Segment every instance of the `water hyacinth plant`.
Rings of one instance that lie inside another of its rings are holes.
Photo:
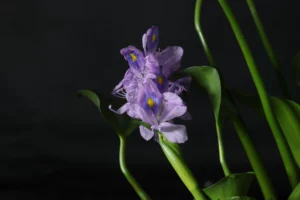
[[[300,105],[292,101],[278,62],[256,10],[253,0],[246,1],[257,28],[263,44],[277,75],[284,98],[270,96],[264,86],[263,80],[259,73],[255,60],[234,14],[226,0],[218,0],[218,1],[226,16],[244,56],[255,85],[258,95],[247,94],[227,88],[205,38],[201,25],[201,12],[202,0],[197,0],[195,7],[195,28],[210,65],[194,66],[183,69],[181,62],[184,52],[183,48],[179,46],[171,46],[159,51],[159,30],[157,26],[150,27],[142,37],[142,51],[132,45],[120,50],[128,66],[123,78],[114,88],[111,93],[114,98],[107,98],[107,95],[97,94],[88,90],[78,90],[78,95],[87,97],[96,105],[106,122],[113,128],[120,138],[120,147],[119,158],[121,171],[141,199],[151,199],[127,168],[125,157],[126,139],[138,127],[141,136],[147,141],[153,139],[159,144],[166,157],[184,184],[195,199],[204,200],[255,199],[255,197],[249,197],[248,190],[254,178],[258,181],[264,199],[271,200],[279,199],[275,188],[248,133],[247,127],[237,106],[236,100],[247,105],[257,111],[267,122],[272,132],[285,168],[285,173],[290,183],[290,193],[289,200],[300,199]],[[183,125],[175,123],[175,119],[192,120],[192,116],[188,113],[189,106],[182,100],[181,95],[188,92],[192,81],[209,94],[214,113],[218,143],[220,164],[224,172],[224,178],[207,188],[200,188],[195,177],[184,160],[179,146],[188,140],[188,128]],[[222,138],[222,131],[224,123],[231,121],[242,144],[254,172],[238,173],[232,173],[226,161],[226,154]],[[296,76],[299,72],[300,64],[300,53],[297,53],[292,63]],[[121,100],[121,105],[116,103]]]

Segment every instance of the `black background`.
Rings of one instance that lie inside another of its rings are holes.
[[[1,31],[0,44],[1,51],[0,69],[0,199],[61,199],[77,197],[81,199],[139,199],[121,173],[118,164],[118,137],[104,122],[92,103],[85,99],[78,99],[74,93],[79,89],[91,89],[109,93],[122,77],[128,67],[118,50],[131,44],[141,48],[142,35],[152,24],[160,27],[160,49],[172,44],[184,47],[183,68],[196,65],[207,65],[208,63],[194,28],[194,1],[180,0],[130,0],[126,1],[82,0],[49,0],[29,1],[1,0],[0,7]],[[186,101],[194,119],[185,123],[188,129],[189,140],[182,147],[185,158],[202,187],[207,180],[218,181],[223,175],[218,159],[217,143],[212,108],[207,95],[198,92],[196,87],[192,87]],[[153,199],[188,199],[192,198],[164,156],[158,144],[153,141],[146,142],[136,130],[128,140],[127,159],[128,167]],[[203,3],[202,22],[206,38],[228,87],[243,90],[247,92],[256,92],[245,62],[238,45],[224,14],[216,0],[208,0]],[[300,46],[299,11],[299,2],[292,0],[262,0],[256,2],[257,8],[291,89],[294,100],[299,101],[298,89],[294,85],[290,68],[290,60]],[[251,136],[274,182],[281,199],[285,199],[289,191],[288,182],[284,172],[280,157],[271,133],[266,123],[251,110],[240,105]],[[281,95],[276,78],[262,45],[245,1],[229,0],[230,4],[251,47],[267,89],[273,95]],[[227,160],[233,172],[245,172],[251,170],[247,158],[231,124],[227,124],[224,131],[224,137]],[[259,189],[256,182],[250,190],[250,195],[262,199]]]

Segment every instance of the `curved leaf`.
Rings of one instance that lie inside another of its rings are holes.
[[[300,198],[300,182],[295,188],[289,197],[288,200],[299,200]]]
[[[117,134],[121,136],[126,137],[133,132],[133,131],[137,126],[137,125],[131,118],[126,115],[120,115],[116,114],[109,109],[109,105],[113,104],[113,100],[111,100],[105,96],[100,94],[100,95],[88,90],[79,90],[78,92],[77,90],[77,95],[81,97],[82,96],[86,97],[94,103],[100,112],[105,121],[114,129]]]
[[[218,120],[221,103],[221,84],[219,75],[216,69],[212,67],[206,66],[193,66],[195,67],[190,67],[184,70],[184,73],[189,76],[190,76],[196,81],[198,85],[207,91],[209,95],[213,105],[214,113],[216,120]]]
[[[283,99],[271,96],[270,99],[274,113],[282,129],[290,147],[298,166],[300,167],[300,106],[296,103],[292,101],[287,99]],[[234,96],[242,103],[247,105],[252,108],[262,116],[264,115],[260,101],[258,97],[259,96],[245,94],[235,91],[233,91]]]
[[[216,69],[212,67],[206,66],[193,66],[195,67],[190,67],[184,70],[183,73],[188,76],[192,77],[193,81],[196,81],[199,87],[204,89],[208,93],[212,103],[214,114],[215,119],[216,129],[218,140],[219,155],[220,159],[220,163],[223,169],[225,175],[229,175],[231,173],[226,161],[224,147],[222,137],[222,131],[224,119],[231,119],[227,116],[232,114],[231,111],[234,106],[230,105],[231,101],[225,98],[224,97],[225,101],[221,101],[222,95],[222,91],[220,78],[218,73]]]
[[[299,53],[298,51],[294,57],[293,56],[292,63],[292,69],[295,80],[297,85],[300,86],[300,50]]]
[[[212,199],[210,200],[229,200],[246,199],[250,197],[242,197],[246,195],[247,195],[249,187],[255,176],[256,175],[252,172],[247,172],[249,173],[244,173],[232,174],[228,176],[225,177],[216,183],[202,190]]]

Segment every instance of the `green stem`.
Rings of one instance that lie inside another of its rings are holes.
[[[197,32],[199,36],[199,38],[203,46],[204,50],[205,53],[208,59],[211,66],[215,66],[215,62],[208,46],[205,40],[205,38],[202,32],[202,29],[200,23],[200,14],[202,2],[202,0],[197,0],[196,3],[195,10],[195,14],[194,18],[195,26]],[[219,157],[220,163],[221,165],[225,176],[230,175],[231,173],[226,160],[225,153],[222,136],[222,131],[220,128],[218,119],[216,119],[216,128],[218,140]]]
[[[201,8],[203,0],[197,0],[196,2],[195,9],[194,22],[195,28],[201,42],[205,53],[210,64],[210,65],[214,67],[216,65],[215,61],[207,44],[203,33],[200,20],[201,14]]]
[[[263,24],[262,23],[260,19],[253,0],[247,0],[247,3],[251,13],[256,26],[261,39],[264,47],[266,51],[270,61],[271,62],[273,66],[279,82],[282,92],[285,97],[285,98],[289,98],[289,93],[287,85],[283,75],[281,71],[281,68],[279,63],[277,59],[276,58],[274,51],[268,38],[264,30]]]
[[[273,200],[277,199],[274,187],[269,177],[261,159],[248,133],[244,122],[240,114],[237,114],[233,119],[233,123],[240,140],[244,148],[250,163],[256,175],[257,179],[262,191],[264,198],[268,200]],[[195,14],[195,26],[198,34],[206,55],[208,59],[211,66],[216,67],[216,64],[208,46],[202,30],[201,28],[200,17],[201,8],[202,0],[197,0]],[[239,112],[235,103],[231,96],[229,91],[225,90],[225,94],[239,113]],[[222,88],[225,85],[221,74],[220,75],[222,84]]]
[[[200,189],[196,180],[189,168],[184,160],[182,155],[181,152],[180,146],[177,144],[169,142],[163,135],[163,134],[157,131],[157,133],[159,136],[159,143],[165,155],[172,166],[182,181],[186,186],[196,200],[207,200],[207,197],[205,193]]]
[[[187,188],[191,193],[196,200],[208,200],[208,198],[206,194],[199,187],[197,181],[193,175],[191,171],[184,160],[182,155],[180,146],[178,144],[169,142],[164,136],[163,134],[156,130],[157,135],[158,133],[159,139],[159,143],[165,155],[172,166],[180,178]],[[148,124],[144,122],[138,120],[134,120],[134,122],[150,130],[151,130],[151,126]]]
[[[131,174],[127,168],[125,158],[126,140],[126,138],[122,136],[119,136],[120,142],[120,146],[119,157],[120,167],[122,172],[128,181],[134,189],[138,196],[143,200],[151,200],[151,199],[147,194],[142,188],[136,180]]]
[[[246,131],[247,130],[245,125],[240,116],[236,116],[233,120],[233,124],[241,142],[244,148],[248,158],[251,165],[254,170],[256,177],[261,188],[264,198],[264,199],[269,200],[273,200],[277,199],[276,193],[273,185],[264,166],[260,157],[254,146],[253,142],[249,136]]]
[[[227,176],[231,174],[229,167],[228,167],[225,155],[224,147],[223,143],[222,132],[219,125],[219,122],[217,122],[216,126],[218,141],[219,157],[220,163],[221,165],[225,176]]]
[[[236,19],[233,13],[226,0],[218,0],[223,10],[229,21],[235,35],[248,65],[249,70],[252,77],[260,98],[265,115],[271,129],[276,142],[280,153],[292,188],[296,186],[299,181],[299,172],[293,156],[285,138],[282,133],[282,130],[274,116],[269,99],[268,95],[265,88],[261,77],[249,47],[244,37]]]

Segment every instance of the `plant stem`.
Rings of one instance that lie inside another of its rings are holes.
[[[251,75],[258,92],[262,105],[265,115],[271,129],[276,142],[280,153],[292,188],[296,186],[299,181],[299,172],[293,156],[285,138],[282,133],[281,127],[279,125],[273,113],[269,99],[269,97],[267,93],[255,62],[249,47],[244,37],[236,19],[233,13],[226,0],[218,0],[224,12],[228,19],[242,51],[248,66]]]
[[[289,98],[289,93],[287,85],[283,75],[281,71],[281,68],[279,63],[277,59],[276,58],[274,51],[268,38],[264,30],[263,24],[262,23],[260,19],[253,0],[246,0],[247,3],[251,13],[256,26],[261,39],[264,47],[268,55],[269,59],[273,66],[279,82],[282,92],[285,97],[285,98]]]
[[[223,142],[222,131],[219,125],[219,122],[216,123],[216,128],[218,140],[219,157],[220,163],[221,165],[225,176],[227,176],[231,174],[229,167],[228,167],[225,155],[224,145]]]
[[[277,199],[276,193],[273,185],[264,166],[258,153],[255,148],[253,143],[246,131],[247,130],[245,125],[240,116],[238,114],[233,120],[233,124],[241,142],[244,148],[248,158],[251,165],[254,170],[256,177],[261,188],[264,198],[264,199],[269,200],[273,200]]]
[[[201,14],[201,8],[203,1],[204,0],[197,0],[196,2],[195,9],[194,22],[195,28],[201,42],[205,53],[210,64],[210,65],[214,67],[216,65],[215,61],[207,44],[203,33],[200,20]]]
[[[270,179],[261,159],[251,139],[248,134],[246,126],[242,118],[234,101],[231,96],[230,91],[225,90],[225,94],[231,102],[238,112],[238,114],[232,119],[235,129],[244,148],[250,163],[256,175],[257,179],[262,191],[264,198],[268,200],[273,200],[277,199],[274,187]],[[198,34],[206,55],[208,59],[211,66],[216,67],[216,64],[208,46],[201,27],[200,16],[202,0],[197,0],[196,4],[195,17],[195,26]],[[220,73],[222,88],[225,84]]]
[[[120,143],[119,159],[120,165],[121,170],[124,175],[128,181],[134,189],[138,196],[143,200],[151,200],[151,199],[147,194],[142,188],[136,180],[131,174],[127,168],[125,158],[126,140],[126,138],[122,136],[119,135]]]
[[[169,142],[163,135],[163,134],[157,131],[157,133],[159,136],[159,143],[165,155],[172,166],[180,178],[187,188],[191,193],[196,200],[207,200],[207,197],[205,193],[200,189],[196,180],[186,163],[183,158],[180,147],[178,144]]]
[[[205,53],[208,59],[211,66],[215,66],[215,62],[209,48],[206,43],[204,35],[203,36],[202,29],[200,23],[200,12],[201,10],[202,0],[197,0],[196,3],[195,10],[195,14],[194,18],[195,26],[197,32],[199,36],[199,38],[203,46],[204,50]],[[216,119],[216,129],[218,140],[219,157],[220,163],[222,167],[225,176],[227,176],[231,174],[231,173],[226,160],[225,153],[222,136],[222,131],[219,125],[219,121],[220,120]]]

